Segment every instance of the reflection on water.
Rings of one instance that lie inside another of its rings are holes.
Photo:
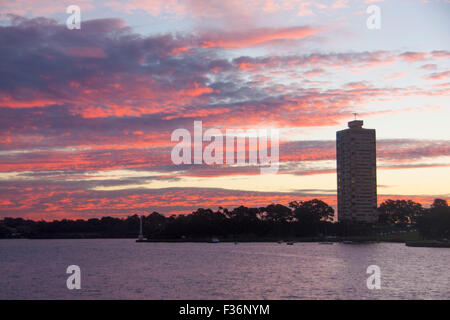
[[[230,243],[136,243],[132,240],[121,240],[102,239],[94,240],[0,240],[0,299],[204,299],[450,299],[450,248],[417,248],[407,247],[403,244],[387,243],[360,245],[300,243],[291,246],[275,243],[241,243],[237,245]],[[68,290],[66,286],[66,267],[73,264],[81,267],[81,290]],[[381,290],[368,290],[366,284],[366,268],[373,264],[381,267]]]

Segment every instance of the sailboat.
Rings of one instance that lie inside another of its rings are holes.
[[[209,239],[208,243],[219,243],[220,241],[217,237],[213,237]]]
[[[140,216],[140,229],[138,237],[139,238],[135,241],[138,242],[145,242],[146,240],[144,239],[142,227],[142,217],[144,216]]]

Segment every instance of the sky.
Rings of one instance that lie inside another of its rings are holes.
[[[331,0],[327,1],[259,0],[240,1],[160,0],[145,1],[85,0],[57,1],[1,0],[0,10],[0,217],[20,217],[46,220],[146,214],[156,211],[167,215],[191,212],[200,207],[262,206],[318,198],[336,207],[335,139],[337,131],[346,128],[355,111],[366,128],[376,128],[378,204],[387,199],[411,199],[428,206],[434,198],[450,199],[450,0]],[[259,166],[241,165],[173,164],[170,152],[177,143],[170,140],[173,130],[183,128],[192,133],[194,121],[202,121],[203,129],[276,129],[280,132],[278,173],[261,175]],[[80,29],[69,29],[65,24],[70,15],[66,10],[69,5],[78,5],[81,11]],[[380,29],[369,29],[367,8],[374,5],[380,9]]]

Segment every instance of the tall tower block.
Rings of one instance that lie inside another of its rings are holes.
[[[343,130],[336,132],[337,174],[338,216],[338,221],[348,221],[373,223],[377,221],[377,193],[376,170],[376,136],[375,129],[368,129],[362,128],[363,124],[363,120],[356,120],[348,122],[348,129]]]

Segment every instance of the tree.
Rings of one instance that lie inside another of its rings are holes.
[[[192,236],[196,236],[205,237],[203,236],[223,235],[227,231],[223,227],[226,218],[224,214],[219,211],[215,212],[211,209],[199,208],[187,217],[189,230]]]
[[[437,198],[438,199],[434,199],[433,204],[431,206],[432,209],[443,208],[447,208],[448,206],[447,202],[446,200]]]
[[[313,199],[313,200],[298,202],[295,201],[290,203],[290,206],[294,208],[294,215],[297,220],[301,222],[303,221],[311,223],[318,222],[322,220],[327,221],[332,221],[334,217],[334,209],[322,200],[317,199]]]
[[[272,204],[264,208],[260,208],[260,211],[264,212],[264,219],[276,223],[288,222],[292,221],[293,217],[292,211],[290,208],[280,204]]]
[[[435,239],[443,238],[450,239],[450,208],[445,200],[439,199],[435,199],[433,203],[429,209],[422,216],[417,219],[417,227],[421,235],[426,238]]]
[[[421,204],[410,200],[395,200],[389,199],[382,203],[381,203],[378,209],[379,215],[379,223],[412,223],[416,221],[417,217],[423,214],[424,210]]]
[[[167,221],[166,217],[162,215],[157,212],[152,212],[151,214],[144,218],[143,222],[143,226],[144,232],[147,236],[154,237],[160,234],[164,229],[165,225]]]
[[[258,233],[261,221],[258,217],[259,210],[256,208],[249,208],[244,206],[240,206],[230,211],[226,209],[221,209],[226,215],[228,219],[228,224],[230,232],[234,235],[241,234],[254,234]]]

